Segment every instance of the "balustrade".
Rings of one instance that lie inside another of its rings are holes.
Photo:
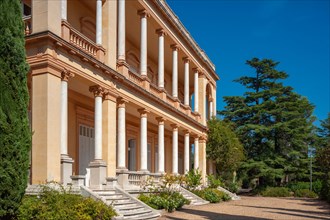
[[[98,45],[80,32],[72,27],[68,22],[63,20],[62,23],[62,38],[66,40],[76,46],[80,49],[93,57],[98,59],[102,62],[104,61],[105,51],[105,50],[102,46]]]
[[[27,35],[31,34],[32,32],[32,21],[31,17],[32,19],[31,15],[27,15],[29,16],[25,16],[23,17],[24,27],[24,34]]]

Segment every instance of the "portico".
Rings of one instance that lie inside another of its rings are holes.
[[[211,62],[189,35],[172,25],[174,16],[169,13],[166,3],[149,1],[112,1],[108,0],[82,1],[48,1],[49,5],[41,5],[47,13],[52,5],[57,19],[49,22],[49,27],[41,22],[45,18],[37,9],[33,10],[32,28],[27,36],[28,61],[31,67],[32,122],[33,138],[31,183],[55,180],[68,185],[73,177],[85,179],[85,185],[96,188],[113,181],[125,185],[129,184],[138,185],[140,178],[145,175],[157,176],[166,173],[183,174],[194,168],[201,170],[204,180],[206,173],[206,158],[207,120],[216,113],[215,82],[218,78]],[[37,41],[31,33],[39,33]],[[39,164],[47,164],[46,168],[40,168]],[[45,53],[41,56],[35,48]]]

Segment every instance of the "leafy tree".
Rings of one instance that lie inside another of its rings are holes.
[[[217,170],[222,177],[226,176],[226,174],[232,174],[236,171],[239,166],[240,162],[244,159],[244,152],[243,147],[236,135],[233,131],[230,124],[219,119],[214,118],[208,121],[208,127],[209,129],[208,134],[208,138],[206,150],[208,158],[213,160],[216,164]]]
[[[318,132],[319,136],[319,144],[317,150],[316,158],[316,162],[323,175],[322,176],[322,182],[321,197],[325,199],[329,202],[330,202],[330,113],[328,113],[328,118],[322,121],[321,122],[321,127]]]
[[[0,96],[0,190],[0,219],[9,219],[14,216],[24,194],[27,183],[27,177],[29,162],[29,153],[31,145],[31,134],[29,130],[28,117],[27,111],[28,107],[28,99],[27,78],[28,66],[25,60],[25,53],[23,28],[23,24],[21,16],[21,5],[19,0],[2,0],[0,3],[0,84],[1,91]]]
[[[227,120],[233,122],[235,126],[235,130],[244,146],[247,156],[247,162],[242,167],[243,169],[241,173],[249,173],[245,176],[250,180],[257,177],[260,185],[277,185],[284,181],[290,181],[290,179],[301,179],[308,178],[308,145],[311,140],[311,133],[313,128],[312,123],[314,119],[312,115],[314,107],[307,99],[294,92],[292,87],[283,85],[282,81],[289,76],[283,71],[278,71],[276,68],[279,63],[268,59],[262,59],[254,58],[246,63],[255,70],[255,76],[244,76],[234,81],[246,87],[247,91],[241,96],[229,96],[223,98],[227,105],[223,111],[219,112]]]

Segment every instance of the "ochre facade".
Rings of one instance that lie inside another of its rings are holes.
[[[66,184],[78,179],[83,179],[85,185],[94,186],[117,180],[119,184],[126,184],[123,179],[132,184],[142,175],[157,175],[165,172],[181,174],[193,168],[200,168],[204,179],[208,170],[213,170],[211,163],[206,162],[207,120],[216,114],[216,82],[219,78],[212,63],[204,52],[192,38],[164,0],[153,1],[141,0],[132,1],[96,0],[23,0],[27,58],[30,67],[28,85],[31,99],[29,108],[33,135],[31,158],[30,184],[38,184],[50,181],[57,181]]]

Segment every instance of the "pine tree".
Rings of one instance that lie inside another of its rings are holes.
[[[27,177],[29,161],[29,153],[31,145],[31,134],[29,130],[27,109],[28,107],[28,99],[27,78],[28,66],[25,59],[25,53],[23,28],[23,24],[21,14],[21,5],[19,0],[0,0],[0,86],[1,90],[0,95],[0,190],[0,219],[10,219],[14,216],[24,194],[27,183]]]
[[[321,129],[320,127],[318,131],[319,139],[317,144],[316,161],[318,167],[317,167],[321,172],[322,187],[321,192],[321,198],[326,199],[329,203],[330,201],[330,113],[328,113],[328,115],[327,119],[321,121]]]
[[[239,136],[247,155],[247,162],[242,167],[249,178],[259,178],[260,185],[277,185],[285,180],[307,178],[308,164],[307,152],[311,136],[313,117],[312,115],[314,107],[307,99],[294,92],[292,87],[283,85],[282,81],[289,77],[285,72],[276,70],[278,63],[268,59],[259,60],[258,58],[254,58],[246,63],[255,70],[255,76],[244,76],[234,81],[244,85],[247,90],[243,96],[234,96],[224,97],[224,100],[227,104],[224,111],[219,112],[225,119],[234,123],[236,132]]]

